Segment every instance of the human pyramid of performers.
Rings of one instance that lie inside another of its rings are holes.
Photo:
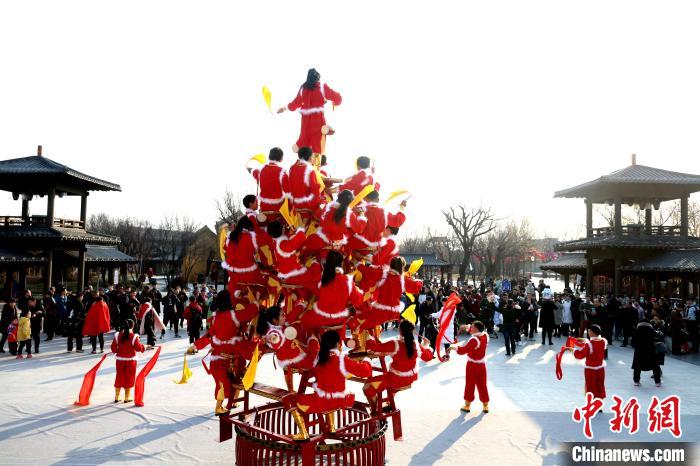
[[[331,432],[335,431],[334,412],[354,406],[354,395],[346,391],[346,379],[361,380],[372,414],[382,412],[380,393],[387,390],[396,391],[406,389],[417,379],[418,360],[431,361],[433,352],[426,339],[420,342],[414,332],[415,318],[401,320],[399,339],[381,341],[381,324],[400,320],[404,307],[402,296],[421,291],[422,281],[414,279],[399,251],[396,236],[405,219],[406,200],[401,201],[396,212],[389,212],[379,204],[379,184],[375,182],[371,159],[364,157],[356,158],[357,172],[344,179],[334,179],[325,169],[325,136],[334,132],[325,124],[324,105],[328,99],[336,106],[342,103],[341,95],[319,80],[320,75],[312,68],[294,100],[279,112],[298,109],[302,116],[301,134],[294,148],[298,158],[287,171],[282,168],[283,150],[272,148],[267,161],[260,168],[247,168],[257,182],[258,194],[244,197],[246,212],[226,235],[222,265],[228,274],[228,293],[219,293],[208,333],[189,348],[190,354],[211,345],[209,371],[215,382],[216,414],[224,415],[240,401],[239,391],[249,389],[253,380],[246,381],[259,354],[273,353],[284,375],[287,390],[281,401],[298,425],[294,440],[307,440],[309,435],[306,423],[309,414],[324,415],[326,428]],[[368,357],[392,356],[391,364],[376,375]],[[301,384],[295,390],[293,376],[296,372],[303,375]]]

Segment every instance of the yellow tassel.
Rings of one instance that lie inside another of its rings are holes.
[[[186,356],[185,354],[183,362],[183,366],[181,378],[179,381],[175,380],[173,380],[174,383],[179,384],[186,384],[191,377],[192,373],[188,366]]]
[[[259,355],[259,348],[260,347],[256,346],[253,353],[251,360],[248,367],[242,380],[243,386],[246,391],[250,389],[253,386],[255,378],[257,367]]]
[[[351,209],[358,205],[367,195],[374,191],[374,186],[372,185],[368,185],[359,193],[358,194],[349,205],[348,207]]]

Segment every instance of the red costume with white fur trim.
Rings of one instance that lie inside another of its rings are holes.
[[[348,304],[358,307],[362,304],[363,296],[362,291],[355,286],[352,276],[345,275],[342,269],[338,268],[334,279],[326,285],[320,286],[318,290],[318,297],[316,302],[312,308],[304,313],[301,319],[302,326],[307,332],[321,327],[336,326],[344,325],[349,315]]]
[[[306,251],[313,252],[328,248],[339,249],[347,244],[349,235],[353,232],[358,233],[363,232],[368,220],[363,216],[358,216],[348,207],[344,217],[337,223],[334,218],[335,214],[341,205],[337,202],[332,202],[327,204],[320,215],[319,226],[317,230],[305,241],[304,248]]]
[[[356,197],[366,186],[374,185],[374,179],[370,168],[366,169],[360,169],[353,175],[344,182],[339,188],[339,192],[342,192],[344,190],[351,190]]]
[[[321,267],[319,263],[315,262],[308,268],[300,262],[298,251],[307,239],[303,229],[299,229],[290,237],[284,235],[275,239],[275,248],[276,264],[278,272],[277,277],[284,283],[290,285],[299,285],[311,290],[315,290],[321,277]]]
[[[377,394],[386,389],[395,391],[401,389],[408,388],[418,377],[418,364],[419,358],[426,362],[433,360],[433,352],[432,348],[420,345],[417,341],[413,342],[415,350],[411,358],[407,355],[405,342],[401,339],[395,339],[384,342],[379,342],[374,339],[368,339],[366,343],[367,350],[376,353],[387,354],[392,357],[388,372],[380,376],[375,377],[369,380],[365,392],[368,398],[374,398]]]
[[[231,381],[228,375],[236,355],[244,357],[242,367],[233,368],[239,371],[245,370],[245,359],[250,359],[256,343],[239,336],[241,327],[258,315],[259,309],[256,304],[243,301],[235,306],[236,310],[221,310],[214,312],[206,335],[195,341],[193,346],[200,350],[211,344],[209,371],[215,382],[214,397],[223,384],[225,397],[230,398]]]
[[[137,362],[136,351],[144,353],[145,347],[140,343],[138,334],[130,332],[125,341],[122,338],[123,332],[119,332],[115,336],[111,344],[111,351],[115,353],[116,365],[116,373],[114,385],[115,388],[132,388],[135,383]]]
[[[291,166],[285,179],[286,183],[284,190],[290,201],[290,209],[292,208],[296,211],[302,210],[306,218],[310,217],[318,208],[321,202],[321,194],[323,187],[319,182],[314,168],[309,162],[299,159],[296,163]]]
[[[268,347],[274,350],[277,363],[283,370],[292,369],[311,369],[318,354],[320,347],[318,339],[314,336],[309,337],[307,341],[306,348],[302,347],[296,339],[288,339],[283,331],[290,325],[280,326],[270,325],[265,339]],[[300,326],[295,326],[296,330],[300,331]]]
[[[258,198],[260,206],[260,211],[264,213],[271,220],[275,218],[279,215],[279,208],[281,207],[285,197],[284,187],[287,183],[285,180],[287,175],[282,167],[276,161],[271,161],[259,169],[253,169],[251,173],[258,183],[259,187],[259,193]]]
[[[574,349],[574,355],[576,359],[585,359],[585,367],[584,371],[586,392],[592,393],[594,397],[602,399],[606,398],[605,381],[605,351],[607,347],[607,341],[601,336],[591,337],[582,347]]]
[[[380,248],[372,257],[372,264],[379,266],[388,266],[393,258],[398,256],[400,252],[397,242],[396,236],[393,235],[383,238]]]
[[[372,286],[376,287],[369,309],[364,311],[358,316],[362,329],[371,329],[386,322],[399,320],[404,307],[401,298],[404,292],[413,293],[420,292],[423,282],[406,276],[394,270],[385,267],[360,265],[358,269],[363,277],[362,283],[363,289],[367,290]]]
[[[362,232],[356,233],[349,239],[347,249],[351,251],[364,250],[375,251],[379,249],[382,243],[384,232],[388,224],[396,225],[400,226],[404,223],[406,218],[404,212],[399,212],[395,214],[390,213],[374,202],[367,202],[365,209],[365,214],[367,221],[366,226]]]
[[[475,386],[479,393],[479,400],[483,403],[489,403],[489,397],[487,387],[486,354],[489,338],[485,332],[479,332],[472,335],[466,344],[457,348],[457,353],[461,355],[467,354],[466,377],[464,396],[465,401],[471,402],[475,399],[474,392]]]
[[[239,284],[263,284],[263,279],[255,259],[258,248],[256,233],[246,230],[242,230],[238,239],[238,243],[234,242],[230,234],[225,243],[225,260],[221,265],[228,273],[229,277],[228,288],[232,297]]]
[[[300,135],[295,145],[300,148],[306,146],[311,147],[314,153],[323,154],[322,140],[323,136],[321,129],[326,123],[324,113],[324,105],[328,99],[335,105],[339,105],[343,102],[341,95],[332,89],[327,84],[321,83],[316,83],[315,87],[310,90],[306,89],[302,86],[299,90],[294,100],[287,105],[287,109],[291,111],[299,110],[302,116]]]
[[[296,396],[296,404],[303,413],[323,413],[342,408],[348,408],[354,405],[354,394],[346,392],[346,379],[352,375],[363,378],[371,377],[372,373],[372,367],[368,361],[358,362],[334,349],[331,353],[327,362],[323,365],[316,363],[313,369],[313,374],[316,380],[313,385],[314,394],[301,394]]]

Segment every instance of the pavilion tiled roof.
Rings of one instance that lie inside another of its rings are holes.
[[[60,181],[78,182],[84,185],[88,190],[105,191],[122,191],[119,185],[83,173],[64,165],[42,156],[37,155],[0,161],[0,186],[4,181],[19,177],[42,176],[54,178]]]
[[[585,271],[586,267],[586,260],[585,253],[579,252],[575,252],[571,253],[566,253],[562,254],[557,258],[549,262],[544,263],[540,265],[540,270],[563,271]],[[593,259],[593,266],[597,265],[603,261],[603,259]]]
[[[678,191],[689,193],[700,190],[700,175],[690,174],[665,170],[642,165],[633,164],[625,168],[618,170],[594,180],[569,188],[555,192],[554,197],[569,198],[594,198],[601,193],[607,192],[617,185],[619,189],[628,191],[636,185],[643,185],[648,189],[652,188],[656,191],[661,192],[665,190]],[[663,201],[671,196],[659,196]]]
[[[450,264],[438,258],[435,253],[426,252],[424,253],[406,253],[401,255],[405,259],[407,264],[409,264],[415,260],[423,258],[423,266],[434,267],[444,267],[452,264]]]
[[[9,249],[0,248],[0,263],[30,263],[35,264],[39,263],[43,263],[47,260],[41,256],[37,256],[27,253],[23,251],[17,251]]]
[[[637,261],[634,263],[621,267],[621,270],[635,272],[675,272],[696,273],[700,274],[700,250],[677,250],[667,251],[655,256]]]
[[[88,245],[86,248],[85,258],[86,262],[91,263],[116,262],[127,263],[134,263],[138,261],[136,259],[120,251],[114,247],[106,246],[102,246]],[[76,258],[78,257],[78,251],[66,251],[66,254]]]
[[[46,227],[12,227],[10,228],[0,228],[0,240],[18,240],[38,238],[39,239],[53,239],[59,241],[94,243],[95,244],[119,244],[121,240],[117,237],[95,233],[78,228],[66,228],[56,227],[52,228]]]
[[[556,251],[579,251],[591,249],[612,248],[628,248],[659,249],[663,250],[689,248],[700,248],[700,238],[691,237],[656,235],[612,235],[584,238],[576,240],[558,243],[554,246]]]

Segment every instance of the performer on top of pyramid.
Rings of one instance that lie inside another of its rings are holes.
[[[314,153],[324,154],[324,147],[325,134],[321,131],[326,124],[324,113],[324,105],[329,100],[335,105],[339,105],[343,102],[341,95],[332,89],[327,84],[320,82],[321,74],[312,67],[308,71],[306,81],[302,84],[295,98],[285,107],[279,108],[278,113],[282,113],[287,110],[294,111],[298,109],[302,116],[300,135],[293,150],[297,152],[301,147],[310,146]]]

